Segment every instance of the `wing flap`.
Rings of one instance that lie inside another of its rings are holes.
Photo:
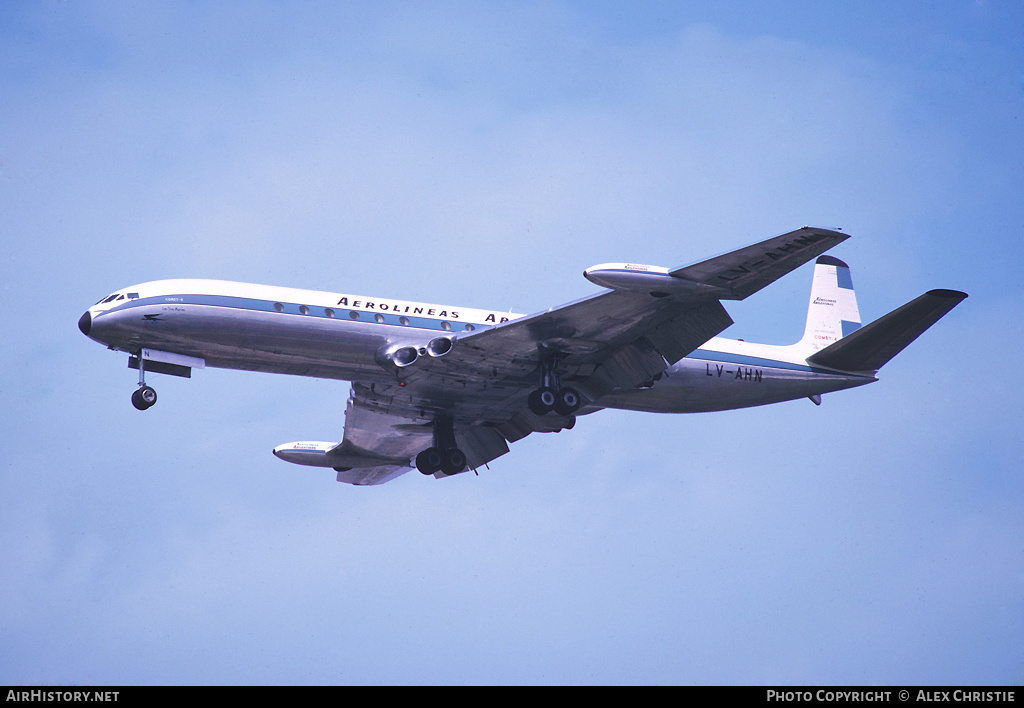
[[[733,321],[718,300],[698,305],[679,308],[676,314],[649,328],[644,335],[617,350],[596,367],[594,373],[580,384],[581,391],[593,401],[616,388],[632,388],[650,380],[696,349],[702,344],[731,325]]]
[[[352,484],[358,486],[369,486],[382,484],[404,474],[413,468],[407,466],[381,465],[372,467],[360,467],[347,470],[339,470],[337,474],[337,481]]]
[[[593,401],[616,388],[632,388],[664,371],[667,366],[665,359],[645,336],[634,342],[620,348],[599,365],[591,376],[579,384],[580,391]]]
[[[645,335],[666,360],[669,364],[673,364],[697,349],[709,339],[732,325],[733,321],[719,301],[715,300],[695,307],[684,307],[672,317],[651,328]]]
[[[420,452],[433,444],[433,426],[431,416],[436,405],[427,399],[417,400],[413,397],[403,403],[388,394],[376,391],[374,386],[354,383],[351,388],[345,419],[343,441],[327,451],[325,463],[338,469],[337,481],[360,485],[383,484],[413,469],[412,459]],[[456,442],[466,456],[469,469],[477,468],[509,451],[506,440],[496,428],[485,425],[473,425],[460,418],[455,425]]]
[[[468,468],[473,469],[480,467],[494,459],[509,452],[508,444],[503,436],[495,428],[484,426],[456,426],[455,433],[456,439],[460,448],[466,455]]]
[[[432,429],[421,420],[392,414],[387,410],[387,400],[374,394],[372,388],[359,384],[352,384],[345,416],[345,425],[342,443],[327,451],[326,457],[338,471],[337,481],[361,486],[383,484],[413,469],[412,458],[431,443]]]

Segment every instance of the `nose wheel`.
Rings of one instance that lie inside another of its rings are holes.
[[[134,392],[131,397],[132,404],[139,410],[146,410],[155,404],[157,400],[157,395],[155,390],[151,387],[147,385],[143,385]]]

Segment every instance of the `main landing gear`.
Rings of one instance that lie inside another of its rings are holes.
[[[467,459],[465,455],[456,445],[452,420],[446,416],[440,416],[434,420],[434,445],[416,455],[415,463],[418,470],[425,475],[431,475],[440,471],[445,475],[453,475],[465,470],[467,463]]]
[[[582,404],[582,400],[579,394],[572,388],[562,386],[557,368],[557,354],[553,356],[541,356],[541,366],[540,387],[531,393],[528,398],[528,408],[539,417],[553,411],[560,416],[569,416],[576,412]]]
[[[145,359],[140,355],[138,358],[139,380],[139,387],[131,396],[132,405],[139,410],[145,410],[153,406],[157,400],[157,393],[153,388],[145,384]]]

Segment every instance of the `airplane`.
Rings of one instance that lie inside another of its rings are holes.
[[[479,468],[509,451],[508,445],[534,432],[557,432],[574,427],[578,417],[608,408],[665,413],[719,411],[807,398],[819,406],[823,394],[873,383],[880,368],[968,296],[956,290],[935,289],[862,327],[848,265],[824,253],[849,237],[838,230],[806,227],[691,265],[672,269],[640,264],[610,263],[587,268],[582,275],[604,291],[530,315],[381,298],[212,280],[158,280],[120,289],[89,308],[77,323],[84,335],[128,356],[129,367],[140,373],[132,404],[141,411],[154,405],[158,395],[145,381],[146,372],[190,377],[192,369],[212,367],[351,381],[341,442],[302,441],[278,445],[272,454],[290,463],[334,469],[338,481],[365,486],[385,483],[413,469],[440,478]],[[733,323],[721,301],[742,300],[816,257],[803,338],[791,345],[768,345],[717,336]]]

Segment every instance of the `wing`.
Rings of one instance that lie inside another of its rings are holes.
[[[417,397],[395,397],[397,387],[353,383],[346,411],[343,441],[326,452],[326,458],[338,472],[337,481],[360,485],[376,485],[389,481],[413,469],[413,457],[433,444],[433,421],[437,411],[420,407],[429,402]],[[472,424],[461,417],[455,428],[456,444],[466,455],[468,468],[475,469],[508,451],[506,440],[493,426]]]
[[[389,481],[412,469],[412,457],[431,444],[432,430],[423,420],[392,414],[377,404],[371,387],[353,383],[346,410],[344,434],[341,442],[326,453],[327,458],[338,472],[337,481],[360,485],[376,485]]]
[[[733,323],[719,300],[744,298],[844,240],[849,236],[833,231],[808,227],[671,272],[672,277],[694,284],[672,294],[610,290],[487,329],[451,336],[452,346],[441,356],[422,356],[408,366],[394,367],[394,384],[353,385],[346,416],[344,441],[330,452],[340,460],[349,454],[353,469],[338,473],[339,481],[377,485],[413,468],[413,457],[433,443],[433,422],[440,414],[452,419],[456,441],[472,470],[508,451],[507,445],[533,432],[554,432],[574,426],[575,416],[534,415],[525,404],[528,396],[538,385],[542,362],[555,360],[562,382],[575,388],[592,403],[579,411],[580,415],[600,409],[599,398],[613,390],[641,386]]]
[[[847,234],[820,228],[804,227],[783,235],[692,265],[670,271],[672,276],[716,287],[722,292],[718,295],[721,299],[742,300],[848,238]]]
[[[670,295],[624,290],[608,291],[488,329],[454,337],[452,349],[442,357],[423,358],[396,373],[407,385],[428,385],[431,380],[442,382],[446,389],[535,383],[541,357],[556,355],[564,374],[578,390],[593,401],[615,388],[630,388],[646,382],[733,323],[719,300],[744,298],[848,238],[845,233],[806,227],[691,266],[670,271],[673,278],[693,282],[693,289]]]

